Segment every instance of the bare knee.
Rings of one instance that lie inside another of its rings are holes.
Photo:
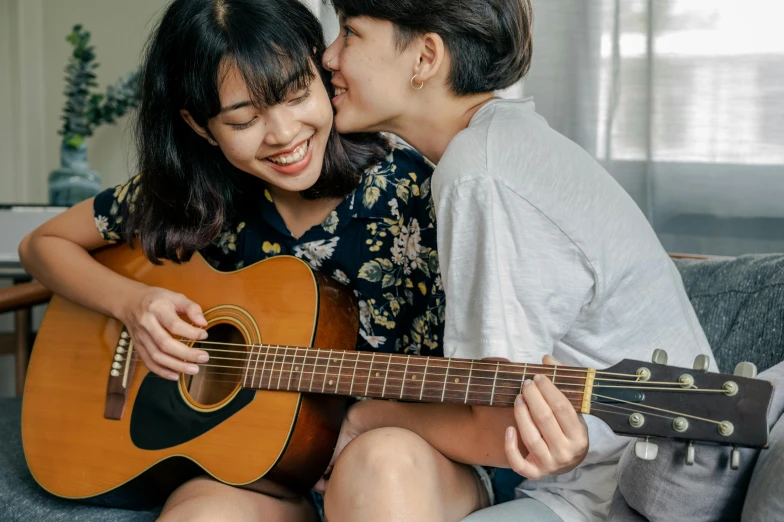
[[[170,495],[158,520],[165,522],[217,522],[228,521],[249,522],[269,522],[286,521],[311,522],[315,520],[315,512],[311,505],[303,499],[295,501],[286,501],[226,485],[205,476],[193,479],[183,484]]]
[[[372,513],[375,520],[387,520],[383,513],[394,512],[402,513],[422,505],[417,499],[431,496],[437,487],[437,472],[433,456],[435,451],[430,445],[414,433],[399,428],[382,428],[365,433],[353,440],[342,452],[334,467],[325,496],[325,511],[329,520],[350,520],[355,515],[361,520],[360,513]],[[409,513],[409,520],[419,518],[413,513]]]
[[[371,487],[375,489],[384,489],[409,484],[411,479],[416,478],[420,488],[423,481],[433,474],[428,471],[435,471],[434,449],[419,436],[407,430],[398,428],[383,428],[370,431],[359,436],[348,445],[336,462],[333,477],[337,474],[339,479],[354,477],[355,487]],[[372,478],[370,483],[365,481]]]

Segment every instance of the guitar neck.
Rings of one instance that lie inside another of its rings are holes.
[[[488,406],[512,406],[517,395],[521,392],[524,381],[540,374],[547,376],[565,395],[577,411],[588,413],[594,370],[573,367],[478,361],[451,358],[396,355],[382,353],[326,350],[262,345],[252,347],[242,371],[243,387],[252,389],[275,390],[436,403],[441,402]]]

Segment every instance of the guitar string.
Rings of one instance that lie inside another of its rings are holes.
[[[641,408],[668,413],[674,415],[680,416],[720,425],[723,421],[717,421],[697,416],[656,407],[640,403],[636,403],[620,399],[597,394],[593,394],[593,396],[619,402]]]
[[[717,389],[683,388],[677,383],[670,383],[664,382],[660,384],[673,385],[669,388],[661,387],[625,386],[593,384],[592,388],[626,389],[635,390],[714,393],[725,394],[725,390]],[[344,373],[317,372],[308,370],[284,369],[271,369],[262,371],[259,382],[273,378],[273,375],[288,373],[292,375],[297,374],[332,377],[338,379],[349,377]],[[235,369],[237,373],[229,372],[210,372],[210,375],[236,375],[245,374],[245,369],[240,367],[220,365],[200,364],[199,367]],[[508,386],[477,383],[471,383],[470,388],[477,387],[504,389],[517,389],[521,386]],[[386,370],[378,369],[376,373],[385,373],[385,381],[400,382],[398,381],[417,383],[423,381],[409,380],[394,376],[389,377]],[[584,389],[586,385],[578,383],[558,383],[556,386],[563,391],[562,387],[573,387]],[[520,379],[497,379],[510,382],[523,384]],[[390,369],[388,373],[408,373],[407,371]],[[253,371],[251,380],[255,382],[258,371]],[[442,374],[430,374],[434,377],[446,377],[446,373]],[[423,379],[435,383],[436,379]],[[370,370],[370,368],[357,368],[361,370]],[[474,378],[490,379],[490,377],[478,377]],[[383,377],[379,375],[373,378],[379,379]],[[309,365],[301,365],[318,367],[314,364]],[[465,377],[461,375],[457,378]]]
[[[273,348],[287,351],[294,350],[295,352],[304,351],[315,351],[323,353],[327,352],[331,353],[335,352],[340,353],[364,353],[351,350],[344,351],[340,350],[331,350],[318,348],[277,345],[255,344],[227,343],[221,342],[199,341],[193,341],[181,339],[182,343],[205,344],[224,346],[232,346],[250,348],[265,348],[268,350]],[[566,366],[554,365],[526,364],[527,368],[532,369],[551,369],[557,366],[558,369],[568,372],[586,374],[590,373],[590,369],[571,368]],[[474,361],[466,359],[452,359],[453,361],[466,364],[482,365],[495,367],[497,362]],[[637,374],[629,374],[608,372],[596,370],[596,374],[638,378]],[[196,348],[206,351],[225,351],[244,354],[253,353],[246,350],[222,350],[218,348]],[[524,363],[518,363],[500,362],[501,367],[517,368],[524,365]],[[407,357],[406,355],[398,354],[384,354],[393,357]],[[438,357],[437,359],[448,359],[446,358]]]
[[[721,394],[727,393],[724,389],[708,389],[692,387],[687,388],[676,382],[656,381],[651,382],[645,381],[635,381],[615,379],[611,380],[605,379],[600,379],[601,383],[607,381],[636,383],[636,386],[629,386],[607,385],[599,383],[594,383],[593,388],[638,390],[661,391],[688,392],[695,392]],[[305,368],[312,366],[317,369],[318,364],[304,362],[300,364],[296,362],[288,362],[279,360],[264,362],[271,365],[270,370],[264,369],[261,370],[262,375],[270,375],[273,373],[299,373],[315,375],[323,375],[333,377],[338,379],[346,376],[342,373],[318,372],[306,370]],[[366,368],[356,368],[360,370],[375,371],[378,373],[384,373],[387,380],[404,380],[395,376],[389,377],[389,374],[408,374],[409,370],[400,370],[389,368],[372,370],[370,367]],[[203,363],[197,365],[200,367],[234,369],[241,373],[247,373],[244,367]],[[560,389],[567,386],[584,388],[586,381],[582,383],[558,383],[556,386]],[[523,382],[519,379],[498,378],[496,381],[515,382],[513,383]],[[490,384],[474,383],[469,386],[478,387],[494,387]],[[301,365],[303,370],[299,370],[291,368],[285,369],[281,367],[284,365],[289,365],[289,367]],[[247,363],[247,359],[243,359],[221,358],[217,357],[215,359],[235,360]],[[254,382],[256,376],[259,372],[258,368],[253,368],[252,373]],[[653,384],[658,384],[673,387],[660,387],[650,386]],[[512,387],[495,385],[496,388],[506,388],[511,389]],[[436,376],[447,375],[446,373],[442,374],[431,373],[430,375]],[[409,368],[416,367],[424,367],[421,365],[413,365],[409,364]],[[338,358],[326,357],[329,361],[333,361]],[[282,365],[278,370],[274,368],[275,365]],[[137,363],[140,359],[137,358],[132,360]],[[465,375],[455,376],[462,379]],[[484,379],[490,379],[490,377],[478,377]],[[260,381],[265,378],[261,376]],[[462,372],[467,369],[461,369]],[[376,378],[380,378],[379,374]]]
[[[628,412],[637,413],[638,411],[634,409],[596,401],[592,401],[592,404],[599,404],[607,407],[616,408],[623,411],[623,412],[615,412],[606,410],[599,409],[592,406],[590,411],[599,411],[607,413],[611,413],[624,416],[628,416],[628,414],[624,412]],[[667,420],[674,420],[676,417],[664,415],[656,413],[647,412],[646,414],[655,417],[663,418]]]
[[[589,374],[588,370],[575,369],[557,365],[538,365],[517,363],[513,366],[503,363],[497,364],[489,362],[474,361],[473,365],[482,365],[494,368],[485,370],[472,368],[477,371],[495,371],[495,368],[508,367],[518,370],[523,368],[526,374],[528,369],[551,371],[556,369],[560,372],[580,373],[585,375],[574,376],[558,374],[558,378],[580,379]],[[265,359],[271,354],[273,358],[272,364],[286,364],[285,359],[289,357],[303,357],[303,366],[310,366],[306,359],[327,360],[337,360],[337,357],[328,356],[322,357],[324,353],[335,354],[334,350],[294,347],[279,347],[284,350],[305,351],[309,350],[318,353],[314,356],[283,354],[279,352],[273,354],[266,352]],[[670,385],[675,383],[658,381],[640,381],[638,375],[624,374],[596,370],[595,375],[609,375],[629,377],[633,377],[635,380],[601,378],[602,381],[626,382],[635,382],[642,385],[659,384]],[[218,351],[244,354],[250,356],[241,358],[222,358],[226,360],[236,360],[244,363],[256,354],[245,351],[232,351],[213,349],[207,349],[207,351]],[[359,352],[341,352],[341,354],[349,353],[358,354],[356,358],[347,362],[360,363],[368,362],[359,360],[363,354]],[[396,354],[389,354],[390,358],[406,358],[411,356]],[[425,365],[417,364],[409,364],[409,368],[421,368]],[[470,360],[461,360],[461,364],[472,364]],[[454,368],[465,372],[469,368]],[[678,391],[688,389],[680,387],[680,383],[676,383],[679,387]],[[390,362],[390,364],[405,364],[402,362]],[[723,390],[711,390],[717,393],[723,393]],[[648,386],[643,386],[642,389],[652,389]],[[505,379],[500,380],[514,381],[517,379]],[[261,361],[260,351],[257,360]],[[204,362],[201,366],[210,366]],[[282,356],[283,362],[277,359]],[[279,348],[274,345],[270,348]],[[294,362],[289,364],[296,364],[296,359]],[[444,367],[432,367],[442,369]],[[401,370],[389,370],[399,372]],[[220,359],[218,356],[213,359]],[[693,387],[696,391],[699,388]],[[139,360],[139,356],[134,360]]]

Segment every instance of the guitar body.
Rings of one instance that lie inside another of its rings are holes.
[[[314,485],[330,461],[345,409],[345,398],[280,391],[258,391],[242,388],[243,363],[223,363],[222,367],[202,367],[199,376],[169,382],[149,372],[133,351],[120,350],[125,329],[119,322],[55,296],[41,326],[30,361],[23,403],[22,434],[25,456],[32,475],[45,490],[65,498],[86,499],[117,493],[118,488],[131,489],[138,505],[160,502],[185,479],[206,472],[222,482],[280,496],[301,494]],[[269,259],[232,273],[215,272],[198,254],[189,264],[153,266],[138,249],[115,245],[94,254],[97,260],[118,273],[144,283],[182,293],[200,305],[209,324],[210,341],[232,342],[247,362],[251,344],[306,346],[351,350],[355,348],[358,315],[353,297],[340,285],[313,271],[303,262],[287,255]]]

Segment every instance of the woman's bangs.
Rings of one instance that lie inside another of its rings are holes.
[[[306,89],[315,78],[315,74],[309,48],[304,41],[296,42],[273,42],[257,46],[253,49],[243,49],[235,55],[234,62],[246,83],[252,103],[261,110],[282,103],[293,93]]]

